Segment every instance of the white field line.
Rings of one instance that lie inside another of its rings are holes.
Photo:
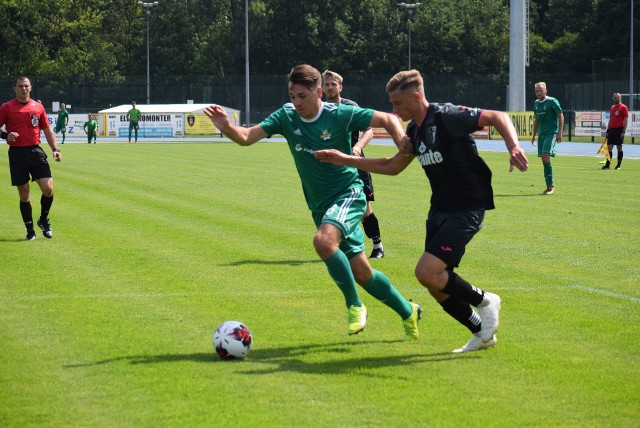
[[[618,293],[615,293],[608,291],[595,288],[578,285],[572,285],[570,286],[546,287],[543,289],[539,288],[522,286],[522,287],[517,286],[513,287],[496,287],[496,290],[509,291],[537,292],[545,290],[560,290],[573,289],[585,292],[604,295],[610,297],[624,300],[635,303],[640,303],[640,298]]]
[[[574,285],[569,288],[571,288],[592,293],[601,294],[606,296],[620,299],[628,301],[635,303],[640,303],[640,298],[630,296],[623,294],[615,293],[604,290],[588,287],[578,285]]]

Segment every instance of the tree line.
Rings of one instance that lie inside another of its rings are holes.
[[[0,74],[6,77],[21,74],[50,76],[81,81],[117,82],[125,76],[146,74],[146,30],[149,17],[151,71],[153,75],[207,75],[214,76],[243,75],[245,70],[245,0],[159,0],[148,17],[137,0],[0,0]],[[293,64],[310,63],[320,69],[331,68],[343,74],[392,74],[408,66],[408,25],[412,26],[412,66],[426,73],[445,74],[481,74],[504,75],[508,73],[509,35],[509,0],[423,0],[408,23],[408,12],[393,0],[249,0],[250,74],[287,74]],[[595,66],[626,72],[622,65],[629,56],[630,1],[586,0],[530,0],[530,63],[527,73],[592,73]]]

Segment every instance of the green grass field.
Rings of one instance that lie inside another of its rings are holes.
[[[313,226],[290,155],[283,143],[267,143],[244,149],[228,143],[178,144],[66,144],[63,163],[53,165],[56,190],[51,220],[55,238],[25,242],[16,192],[10,185],[5,148],[0,155],[0,426],[5,427],[415,427],[503,426],[638,427],[640,411],[640,293],[639,206],[640,160],[625,160],[623,171],[599,171],[598,158],[561,156],[554,160],[557,189],[555,196],[539,196],[544,187],[541,163],[533,157],[529,173],[509,173],[506,153],[482,153],[493,170],[497,210],[487,213],[484,230],[471,242],[458,272],[475,285],[501,294],[503,307],[497,348],[457,356],[449,352],[469,340],[468,332],[445,314],[413,277],[414,266],[422,252],[430,189],[417,161],[397,177],[374,176],[377,200],[373,206],[382,228],[386,257],[371,263],[388,275],[405,296],[419,302],[425,310],[419,342],[403,343],[400,318],[365,293],[361,295],[370,312],[367,330],[353,338],[346,335],[346,312],[339,292],[312,248]],[[211,335],[219,323],[233,318],[246,323],[254,334],[254,348],[245,361],[223,362],[213,354]],[[368,147],[367,156],[392,155],[394,147]],[[34,211],[39,212],[40,190],[33,188]]]

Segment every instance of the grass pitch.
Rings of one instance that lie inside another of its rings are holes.
[[[76,427],[211,426],[263,427],[428,426],[637,426],[640,412],[639,310],[640,160],[625,160],[622,171],[600,171],[596,158],[560,156],[554,160],[557,189],[555,196],[539,196],[544,187],[541,162],[533,157],[529,173],[509,173],[506,153],[481,153],[493,170],[497,209],[487,214],[483,231],[470,244],[458,272],[475,285],[500,294],[504,300],[497,348],[463,355],[449,353],[469,340],[469,333],[447,316],[413,277],[413,268],[422,251],[430,188],[417,162],[397,177],[374,176],[377,200],[373,205],[381,226],[387,256],[371,263],[387,274],[406,297],[415,299],[425,310],[419,342],[403,343],[399,317],[364,293],[362,297],[369,310],[368,328],[355,338],[346,335],[346,313],[340,294],[310,244],[315,230],[286,144],[270,143],[244,148],[229,143],[177,144],[66,144],[63,163],[54,163],[55,200],[51,216],[54,238],[25,242],[16,192],[10,185],[5,148],[0,158],[0,427],[72,426]],[[245,361],[224,363],[213,354],[211,335],[219,323],[233,318],[244,322],[254,332],[254,348]],[[391,156],[393,147],[367,147],[367,156]],[[34,212],[39,212],[39,188],[32,187]]]

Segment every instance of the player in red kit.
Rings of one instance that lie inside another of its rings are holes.
[[[621,93],[613,93],[613,104],[610,109],[610,116],[608,126],[606,131],[609,154],[609,158],[612,159],[613,149],[614,144],[617,148],[617,163],[616,170],[620,170],[623,157],[623,151],[622,147],[628,123],[628,107],[621,102]],[[602,169],[610,169],[610,160],[607,160]]]
[[[42,191],[41,202],[41,213],[37,223],[46,238],[52,238],[53,234],[50,226],[48,217],[53,201],[53,181],[50,167],[45,153],[40,144],[40,130],[44,133],[46,139],[53,152],[53,156],[56,161],[61,161],[62,156],[56,142],[55,134],[50,127],[43,105],[30,97],[32,87],[29,78],[25,76],[21,76],[16,79],[13,88],[17,98],[0,105],[0,127],[5,126],[8,134],[12,137],[7,139],[10,171],[12,185],[17,187],[20,200],[20,211],[27,230],[26,240],[32,240],[36,238],[33,222],[29,179],[38,183]]]

